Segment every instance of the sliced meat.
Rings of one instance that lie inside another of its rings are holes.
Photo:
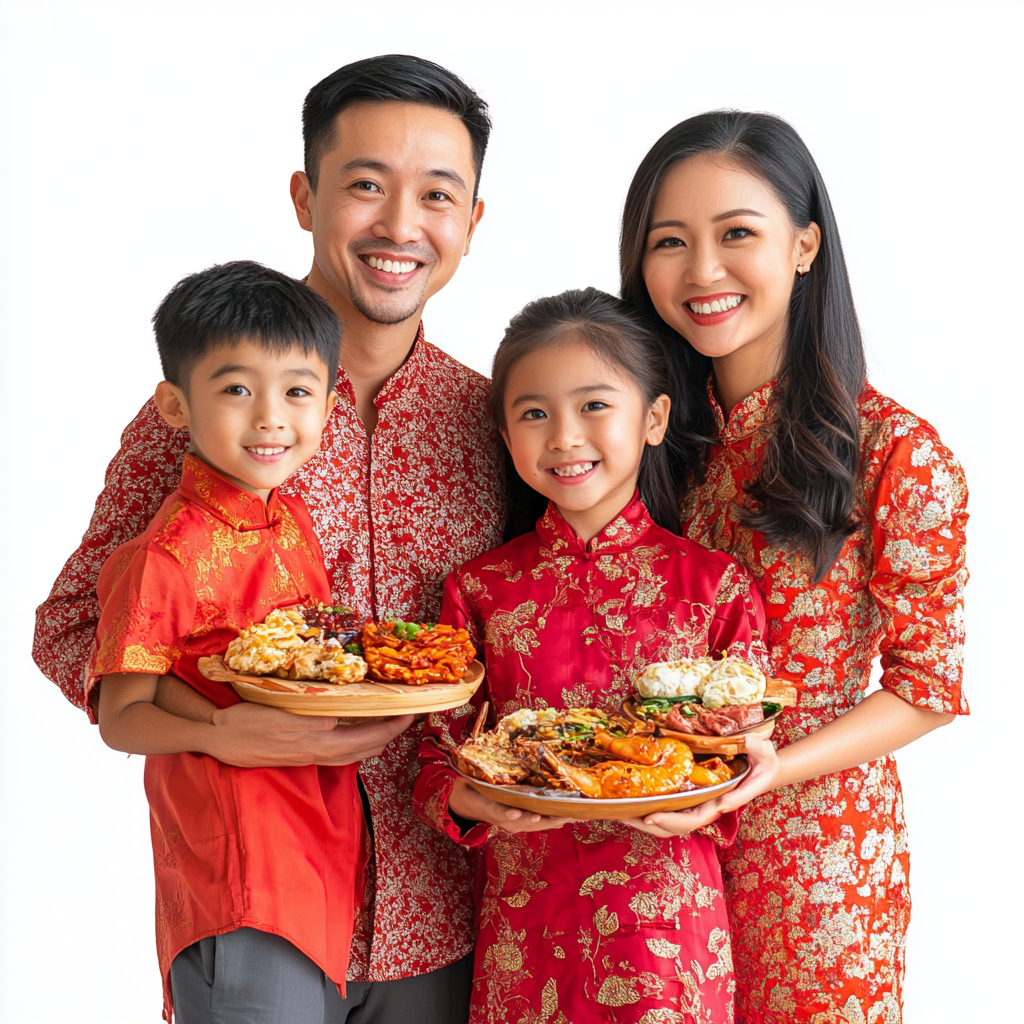
[[[686,717],[676,707],[665,717],[665,725],[671,729],[696,735],[725,736],[733,734],[763,720],[763,711],[760,704],[726,706],[714,710],[697,706],[692,709],[697,713],[691,717]]]

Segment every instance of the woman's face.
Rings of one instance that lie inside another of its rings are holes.
[[[728,360],[763,369],[764,380],[776,374],[784,338],[788,308],[798,266],[809,267],[817,251],[820,233],[815,223],[799,231],[770,187],[761,179],[725,158],[700,154],[677,163],[663,176],[654,205],[643,261],[643,277],[657,313],[700,353],[717,360]]]

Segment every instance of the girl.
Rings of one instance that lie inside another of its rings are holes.
[[[518,474],[508,532],[516,539],[464,565],[447,582],[443,615],[470,630],[487,663],[486,695],[494,719],[522,708],[597,706],[614,712],[631,689],[630,675],[652,661],[725,652],[760,660],[763,608],[736,560],[679,537],[678,501],[663,441],[670,409],[665,355],[656,339],[608,295],[589,288],[534,302],[513,319],[495,357],[490,406]],[[441,748],[459,743],[476,717],[468,706],[429,719],[413,801],[423,819],[467,847],[483,847],[483,886],[471,1021],[492,1024],[508,1021],[731,1022],[733,982],[726,913],[714,843],[732,840],[736,827],[733,815],[688,838],[655,838],[643,822],[573,822],[530,815],[490,801],[458,780]],[[664,816],[681,832],[685,813]]]
[[[771,673],[797,685],[800,704],[781,719],[779,759],[755,769],[737,790],[691,816],[696,823],[755,798],[743,815],[739,840],[724,868],[736,953],[738,1019],[748,1023],[898,1022],[909,906],[907,841],[893,751],[968,710],[960,692],[966,489],[960,466],[929,425],[867,385],[861,341],[836,225],[823,182],[809,153],[790,125],[771,115],[715,111],[682,122],[657,141],[635,175],[625,206],[621,245],[622,293],[664,337],[679,376],[678,468],[691,484],[683,505],[683,533],[695,541],[734,554],[759,582],[766,597]],[[882,689],[865,697],[872,659],[881,651]],[[651,817],[669,832],[679,823]]]

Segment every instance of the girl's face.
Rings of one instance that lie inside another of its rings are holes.
[[[802,230],[795,229],[784,206],[764,181],[725,158],[702,154],[676,163],[663,177],[655,201],[643,261],[643,277],[657,313],[699,352],[717,361],[726,360],[761,368],[764,381],[777,372],[784,341],[788,309],[798,267],[809,267],[819,247],[820,231],[814,222]]]
[[[502,431],[518,473],[530,486],[554,502],[566,520],[585,542],[601,531],[632,498],[645,445],[661,443],[666,431],[670,400],[663,394],[649,407],[634,382],[615,367],[600,359],[591,347],[571,337],[544,347],[523,358],[512,371],[505,397],[506,428]]]

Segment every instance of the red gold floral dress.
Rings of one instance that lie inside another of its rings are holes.
[[[968,713],[961,691],[966,486],[960,466],[929,425],[867,386],[859,399],[862,456],[857,501],[860,524],[823,580],[812,586],[807,559],[776,548],[737,521],[737,506],[748,502],[742,486],[755,477],[773,422],[771,382],[735,407],[727,423],[713,400],[720,439],[710,454],[706,479],[683,503],[683,533],[702,544],[732,553],[760,584],[766,600],[767,638],[773,675],[798,687],[799,705],[784,712],[774,738],[782,746],[822,727],[865,697],[872,659],[881,652],[882,686],[915,705],[941,712]],[[737,1019],[745,1024],[899,1024],[906,930],[909,919],[908,850],[900,785],[893,756],[760,796],[743,809],[738,840],[724,863],[737,978]]]
[[[462,833],[446,807],[455,776],[442,749],[460,742],[476,717],[469,706],[429,717],[420,757],[425,763],[414,788],[414,806],[424,820],[465,846],[483,847],[482,896],[474,975],[471,1024],[588,1024],[599,1021],[690,1024],[725,1024],[732,1021],[733,985],[726,909],[714,843],[735,835],[735,816],[724,817],[706,834],[660,840],[616,821],[581,822],[542,832],[511,834],[479,824]],[[471,561],[448,579],[443,610],[447,621],[468,627],[487,664],[486,696],[498,717],[525,707],[602,707],[615,712],[631,690],[629,672],[650,662],[722,651],[763,661],[762,610],[749,578],[735,562],[657,527],[637,498],[586,546],[552,506],[532,532]]]

